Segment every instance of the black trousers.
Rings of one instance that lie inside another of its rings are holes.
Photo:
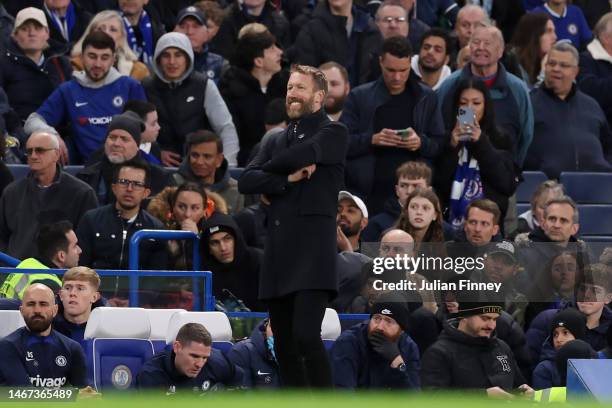
[[[292,388],[331,388],[333,384],[329,359],[321,338],[321,325],[329,298],[329,292],[320,290],[305,290],[280,298],[272,299],[268,301],[270,319],[274,336],[275,351],[280,370],[280,376],[283,387]]]

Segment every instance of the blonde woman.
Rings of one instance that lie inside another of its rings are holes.
[[[71,64],[75,70],[83,70],[81,59],[81,46],[84,39],[89,33],[98,30],[103,31],[114,40],[116,47],[116,57],[115,68],[123,75],[131,76],[135,80],[140,81],[148,76],[150,72],[146,65],[139,61],[137,57],[127,43],[127,36],[121,16],[117,11],[111,10],[105,10],[95,15],[88,26],[83,35],[73,47],[71,54]]]

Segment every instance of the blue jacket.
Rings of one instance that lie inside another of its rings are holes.
[[[561,386],[561,378],[556,366],[555,360],[556,352],[550,342],[550,338],[548,338],[542,349],[540,362],[537,365],[533,372],[532,379],[532,383],[534,390],[543,389],[552,387]]]
[[[402,209],[396,196],[392,196],[384,203],[384,211],[376,215],[370,219],[367,226],[361,234],[361,242],[379,242],[384,232],[393,226],[394,224],[399,218]]]
[[[177,371],[174,363],[175,355],[174,351],[164,351],[157,354],[144,364],[136,379],[136,386],[140,389],[163,389],[167,395],[173,394],[181,391],[186,392],[201,393],[219,390],[228,387],[242,387],[243,371],[229,362],[219,350],[213,348],[210,356],[198,375],[194,378],[187,377]]]
[[[144,91],[140,83],[130,77],[118,75],[120,74],[112,67],[104,83],[100,85],[93,83],[80,72],[75,74],[73,80],[64,83],[49,96],[36,112],[49,125],[54,127],[66,121],[70,121],[74,143],[81,161],[87,160],[92,153],[103,145],[107,132],[107,127],[111,120],[113,115],[121,113],[126,102],[132,99],[146,100]],[[32,119],[31,115],[28,122]]]
[[[194,70],[205,74],[209,79],[214,81],[217,86],[222,74],[222,70],[227,61],[220,55],[209,51],[208,46],[200,53],[194,52]]]
[[[522,167],[529,147],[533,138],[534,126],[534,115],[526,84],[520,79],[507,71],[501,62],[498,66],[497,78],[490,90],[491,96],[494,103],[496,125],[512,138],[514,148],[513,157],[516,164]],[[451,112],[453,104],[453,98],[457,84],[462,79],[472,77],[471,65],[467,64],[462,70],[456,71],[442,83],[436,92],[442,104],[442,112],[446,127],[450,131],[455,125],[456,112]]]
[[[368,322],[364,322],[344,331],[336,340],[331,351],[331,362],[335,387],[353,389],[362,388],[367,389],[372,388],[395,389],[420,389],[419,375],[420,359],[417,345],[407,333],[402,333],[399,340],[399,349],[407,368],[404,372],[390,367],[390,363],[373,351],[367,338]]]
[[[340,121],[346,125],[349,131],[349,148],[347,156],[346,183],[348,188],[363,199],[367,200],[375,183],[374,176],[375,156],[371,147],[371,143],[373,132],[373,121],[377,109],[390,100],[391,96],[382,78],[365,84],[351,90],[345,104]],[[421,138],[421,148],[416,152],[406,151],[406,160],[425,159],[430,161],[438,155],[443,146],[445,135],[437,96],[425,85],[420,83],[415,75],[411,75],[406,85],[408,89],[417,101],[413,113],[414,130]]]
[[[543,5],[532,9],[532,12],[542,12],[550,15],[554,23],[557,40],[570,40],[575,47],[579,49],[591,40],[593,36],[582,10],[577,6],[568,4],[564,14],[560,16],[553,14],[551,9],[545,4]]]
[[[278,388],[280,385],[280,377],[278,365],[268,349],[264,333],[265,329],[263,322],[254,328],[249,338],[234,345],[227,356],[229,361],[239,367],[244,371],[244,385],[250,388]]]

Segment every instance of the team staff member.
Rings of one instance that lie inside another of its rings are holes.
[[[309,66],[297,65],[292,67],[287,87],[286,108],[291,121],[286,131],[272,135],[243,173],[239,181],[239,188],[243,194],[265,194],[271,201],[268,219],[268,233],[258,296],[268,303],[270,318],[274,323],[275,347],[283,385],[287,387],[332,387],[332,378],[328,357],[320,336],[321,323],[329,300],[338,292],[337,273],[333,267],[337,254],[336,228],[337,199],[344,180],[344,164],[348,143],[348,133],[345,125],[330,121],[322,108],[327,92],[327,81],[322,71]]]
[[[54,330],[51,325],[52,321],[58,310],[53,293],[49,287],[39,283],[35,283],[26,289],[20,311],[26,325],[0,340],[0,386],[25,386],[51,388],[66,386],[86,387],[86,373],[85,356],[78,343]]]

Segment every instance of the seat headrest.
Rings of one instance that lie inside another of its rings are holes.
[[[180,328],[187,323],[200,323],[210,332],[213,341],[232,341],[232,329],[228,318],[223,312],[188,312],[184,311],[173,314],[170,320],[166,337],[166,344],[170,344],[173,343]]]
[[[185,311],[184,309],[145,309],[150,321],[151,330],[150,335],[150,340],[165,340],[168,332],[169,323],[171,318],[174,313],[178,312]]]
[[[149,339],[151,330],[151,326],[147,312],[141,308],[98,307],[96,307],[91,313],[85,329],[84,339],[103,338],[128,338]]]
[[[4,337],[10,334],[19,328],[25,326],[25,323],[21,314],[19,310],[0,310],[0,338]]]
[[[341,332],[341,327],[339,317],[337,312],[333,309],[327,308],[322,322],[321,333],[321,337],[325,340],[336,340],[339,336]]]

